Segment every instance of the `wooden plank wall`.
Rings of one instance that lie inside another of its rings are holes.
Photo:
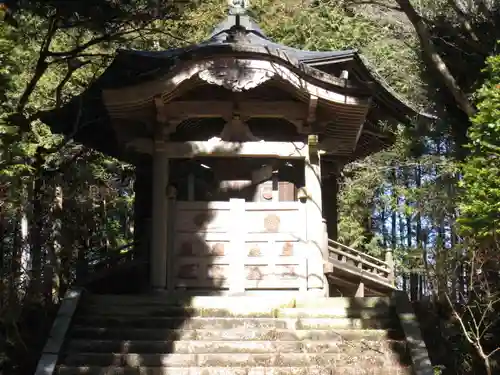
[[[174,231],[173,262],[174,282],[175,288],[191,288],[229,290],[239,291],[261,289],[274,289],[303,290],[307,288],[307,245],[305,241],[306,231],[304,206],[299,202],[245,202],[241,200],[232,200],[228,202],[176,202],[176,225]]]

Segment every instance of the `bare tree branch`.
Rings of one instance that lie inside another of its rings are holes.
[[[16,110],[18,113],[22,113],[25,107],[28,102],[31,95],[35,89],[39,81],[45,72],[48,66],[46,59],[49,54],[50,45],[55,34],[57,30],[56,21],[55,15],[49,21],[49,26],[45,37],[41,45],[39,54],[34,73],[31,79],[28,83],[24,91],[19,100]]]
[[[94,38],[87,42],[78,46],[71,50],[67,51],[58,52],[52,51],[48,51],[47,55],[51,57],[67,57],[69,58],[78,56],[82,52],[90,47],[98,44],[103,42],[110,41],[116,38],[128,35],[138,31],[144,27],[139,27],[133,29],[119,32],[110,34],[111,33],[107,33],[101,36]]]
[[[417,12],[409,0],[396,0],[399,5],[414,27],[421,44],[424,53],[428,59],[432,62],[435,69],[439,74],[443,82],[455,100],[459,108],[469,117],[474,115],[476,111],[466,95],[459,86],[455,78],[450,71],[447,65],[441,57],[433,43],[431,35],[421,16]]]

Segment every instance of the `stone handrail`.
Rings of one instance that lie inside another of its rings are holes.
[[[72,286],[67,292],[61,303],[59,309],[40,359],[38,363],[35,375],[54,375],[59,353],[75,312],[84,290],[81,286]],[[86,259],[87,275],[94,276],[98,275],[98,272],[112,267],[127,261],[135,260],[137,256],[134,249],[138,242],[131,242],[112,250],[102,253],[97,252],[90,257]],[[84,285],[89,281],[89,277],[85,277],[80,280],[76,280],[76,285]]]
[[[351,261],[357,264],[360,270],[367,271],[375,275],[383,277],[392,281],[393,275],[392,253],[388,251],[386,253],[385,261],[364,253],[360,251],[330,239],[328,239],[328,245],[329,257],[333,258],[339,262],[344,262]]]
[[[84,290],[81,288],[71,288],[66,293],[59,308],[40,358],[34,375],[51,375],[55,374],[57,362],[67,333],[71,324],[74,315],[82,296]]]

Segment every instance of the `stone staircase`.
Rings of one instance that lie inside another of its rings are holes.
[[[398,321],[387,300],[380,298],[338,298],[301,300],[257,297],[197,297],[187,301],[163,296],[87,295],[82,298],[73,319],[60,354],[55,373],[61,375],[96,374],[151,375],[208,375],[225,374],[229,375],[266,374],[280,375],[301,374],[385,375],[412,374],[411,361],[403,332],[398,325]]]

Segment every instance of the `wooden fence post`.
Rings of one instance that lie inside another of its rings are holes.
[[[394,284],[395,274],[394,269],[394,265],[393,254],[392,249],[388,248],[387,247],[385,254],[385,262],[388,264],[389,268],[389,273],[388,278],[391,283]]]

